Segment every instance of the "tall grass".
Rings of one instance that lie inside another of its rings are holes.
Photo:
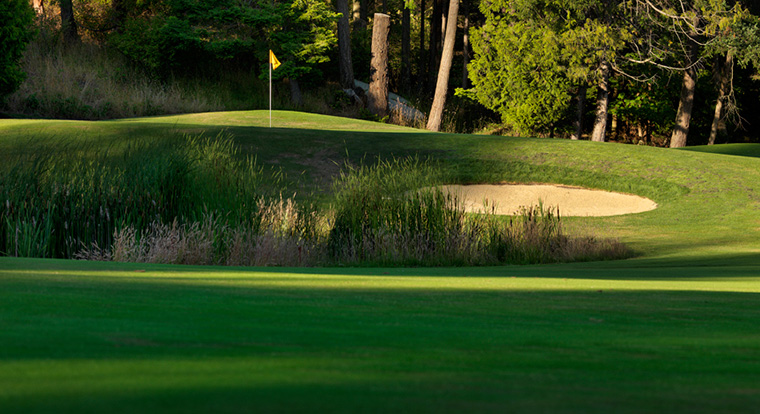
[[[8,98],[7,109],[15,113],[52,118],[77,119],[101,119],[220,110],[224,108],[222,102],[202,88],[185,87],[182,83],[158,81],[132,66],[116,52],[111,52],[95,44],[85,42],[68,45],[64,48],[55,41],[44,36],[44,31],[41,37],[29,44],[22,61],[23,69],[28,77],[19,90]]]
[[[91,151],[86,148],[57,148],[47,145],[0,169],[0,255],[75,258],[106,260],[200,264],[317,266],[322,265],[480,265],[507,263],[535,263],[627,257],[630,253],[619,243],[569,237],[563,233],[559,215],[551,209],[526,209],[520,216],[507,220],[491,214],[467,215],[459,199],[435,187],[445,181],[438,168],[417,159],[389,160],[359,167],[347,166],[334,183],[332,202],[325,206],[283,197],[282,176],[264,172],[253,160],[239,156],[231,138],[221,135],[215,138],[187,137],[158,144],[139,142],[121,150]]]
[[[444,192],[437,187],[445,178],[433,166],[415,159],[380,161],[374,166],[348,167],[335,183],[334,223],[330,230],[328,250],[331,259],[336,263],[351,265],[480,265],[545,263],[584,260],[599,260],[628,257],[632,254],[626,247],[616,241],[571,237],[564,233],[558,211],[541,205],[523,209],[518,216],[506,219],[495,215],[493,211],[478,215],[465,213],[463,202],[454,195]]]
[[[71,257],[83,246],[110,246],[116,233],[127,226],[142,231],[154,223],[189,222],[199,221],[210,213],[219,214],[222,220],[231,223],[253,223],[259,198],[271,188],[265,182],[263,170],[251,160],[238,157],[229,138],[220,136],[213,139],[198,137],[165,142],[161,144],[137,143],[118,153],[106,151],[93,153],[85,148],[67,149],[45,144],[31,155],[20,156],[8,167],[0,168],[0,220],[3,230],[0,234],[0,252],[9,256]],[[60,154],[71,154],[79,152],[80,156],[66,156]]]

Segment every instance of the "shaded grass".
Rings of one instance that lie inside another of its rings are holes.
[[[244,154],[255,154],[260,165],[280,168],[288,178],[290,193],[327,193],[331,179],[345,161],[358,166],[362,160],[416,155],[444,166],[453,183],[510,181],[533,182],[551,182],[632,193],[649,197],[658,202],[658,209],[647,213],[615,217],[566,219],[580,229],[594,229],[596,235],[619,238],[641,253],[658,256],[680,254],[697,256],[715,250],[730,252],[755,251],[758,247],[756,209],[760,202],[757,159],[654,148],[641,148],[617,144],[451,134],[434,134],[389,125],[300,113],[275,111],[271,130],[266,110],[245,112],[213,113],[90,123],[58,121],[27,121],[5,120],[0,124],[0,153],[7,154],[26,151],[29,138],[53,137],[117,149],[138,139],[162,140],[172,136],[205,132],[209,137],[223,130],[232,135]]]
[[[706,145],[683,148],[683,150],[706,153],[730,155],[749,157],[760,157],[760,145],[756,144],[725,144],[721,145],[711,145],[713,146]]]

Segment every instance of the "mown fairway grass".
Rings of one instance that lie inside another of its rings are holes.
[[[67,121],[0,121],[0,155],[32,150],[28,138],[83,142],[116,149],[131,139],[162,139],[173,134],[229,131],[244,150],[257,155],[260,163],[282,168],[294,183],[303,170],[303,184],[293,185],[299,192],[325,192],[327,179],[347,155],[351,163],[379,156],[419,155],[437,161],[459,182],[533,181],[581,185],[646,195],[661,204],[657,210],[630,216],[568,220],[572,228],[620,238],[640,253],[637,259],[615,262],[478,268],[310,269],[240,269],[0,258],[0,412],[430,412],[453,411],[535,412],[755,412],[760,405],[760,241],[760,161],[756,147],[717,147],[728,155],[586,142],[436,134],[377,124],[277,111],[270,131],[266,112],[240,112],[87,123]]]

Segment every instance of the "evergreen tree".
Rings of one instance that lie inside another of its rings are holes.
[[[32,27],[35,14],[28,0],[3,0],[0,4],[0,40],[0,101],[16,90],[25,76],[19,67],[19,63],[26,45],[31,39],[33,34]]]

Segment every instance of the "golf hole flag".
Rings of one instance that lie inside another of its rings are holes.
[[[269,102],[270,124],[270,129],[272,126],[272,70],[278,68],[281,64],[274,54],[270,48],[269,53],[269,81],[270,86],[269,95]]]
[[[269,59],[273,69],[277,69],[281,64],[272,51],[270,49],[269,54],[270,58]]]

